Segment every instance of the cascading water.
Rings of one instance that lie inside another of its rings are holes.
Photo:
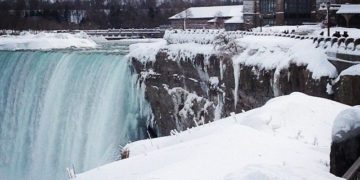
[[[120,146],[132,140],[144,138],[146,130],[146,123],[151,113],[148,106],[143,100],[142,92],[136,85],[136,77],[131,75],[131,70],[122,52],[60,50],[62,51],[0,51],[0,179],[20,180],[27,179],[41,180],[48,179],[67,179],[65,168],[74,166],[78,173],[117,159],[119,154]]]

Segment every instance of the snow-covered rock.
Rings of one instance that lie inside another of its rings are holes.
[[[92,40],[84,33],[71,34],[67,33],[47,33],[43,32],[36,34],[31,33],[27,32],[23,32],[18,36],[12,36],[8,35],[4,36],[0,36],[0,50],[45,50],[54,49],[77,48],[94,48],[98,45]]]
[[[264,106],[245,113],[233,116],[182,132],[175,133],[171,136],[140,141],[129,144],[126,148],[130,153],[130,158],[109,164],[78,175],[77,180],[96,180],[105,179],[148,180],[152,179],[163,180],[210,180],[279,179],[317,179],[332,180],[341,179],[329,174],[329,155],[333,122],[337,114],[349,106],[320,98],[312,97],[299,93],[294,94],[273,99]]]
[[[333,141],[340,141],[345,140],[352,137],[360,134],[360,128],[356,131],[349,133],[348,132],[355,130],[360,127],[360,106],[356,106],[351,108],[350,108],[343,111],[338,115],[334,123],[333,129],[332,131]]]
[[[308,70],[312,72],[312,78],[318,79],[324,76],[335,77],[337,76],[337,71],[335,67],[327,60],[327,56],[324,49],[320,48],[315,48],[311,40],[301,40],[284,37],[279,37],[263,36],[260,38],[256,36],[244,36],[244,38],[238,39],[240,47],[244,48],[244,51],[234,58],[234,62],[244,64],[250,66],[256,66],[261,68],[270,70],[272,69],[276,69],[279,71],[287,68],[292,63],[299,65],[306,65]]]

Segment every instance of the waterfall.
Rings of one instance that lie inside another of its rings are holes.
[[[150,116],[151,112],[143,97],[143,92],[136,84],[136,77],[132,75],[126,59],[123,54],[100,51],[78,51],[63,50],[59,51],[0,51],[0,179],[18,180],[29,179],[43,180],[52,179],[67,179],[66,168],[74,166],[77,173],[99,166],[117,159],[122,145],[124,145],[130,141],[144,138],[146,130],[146,122]]]

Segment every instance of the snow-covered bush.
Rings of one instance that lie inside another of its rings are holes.
[[[220,56],[228,55],[231,56],[236,54],[240,51],[240,47],[234,38],[230,38],[230,37],[227,33],[223,32],[215,37],[213,45],[214,45],[214,49],[218,52]]]

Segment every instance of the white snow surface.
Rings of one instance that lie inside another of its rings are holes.
[[[338,115],[334,123],[333,129],[332,132],[333,140],[336,141],[340,140],[344,140],[353,135],[357,135],[358,134],[346,135],[348,137],[344,137],[344,134],[348,132],[357,128],[360,128],[360,106],[356,106],[351,108],[350,108],[343,111]]]
[[[24,32],[17,36],[5,35],[7,36],[0,36],[0,50],[45,50],[54,49],[77,48],[94,48],[98,45],[86,35],[88,34],[82,33],[73,34],[65,33],[51,33],[41,32],[36,34],[27,32]]]
[[[345,75],[354,76],[360,76],[360,64],[356,64],[358,65],[354,65],[348,68],[341,72],[340,76],[347,76]]]
[[[225,24],[240,23],[244,23],[244,21],[243,16],[235,16],[225,21]]]
[[[233,5],[231,6],[216,6],[196,7],[192,7],[185,10],[169,18],[170,19],[182,19],[186,17],[186,18],[191,19],[206,18],[225,17],[231,17],[238,16],[242,17],[243,13],[243,6],[241,5]]]
[[[151,61],[156,61],[156,55],[160,50],[165,52],[169,55],[169,59],[176,61],[184,60],[187,58],[194,60],[194,57],[198,54],[203,54],[205,57],[205,61],[208,61],[209,57],[213,54],[214,50],[213,45],[209,44],[202,45],[197,43],[192,42],[180,44],[168,44],[166,40],[160,40],[153,43],[141,43],[130,45],[130,52],[127,57],[134,58],[144,63]]]
[[[239,46],[245,48],[243,52],[239,55],[233,58],[235,63],[239,63],[251,66],[257,66],[263,69],[269,69],[267,70],[275,69],[280,70],[288,67],[290,63],[294,63],[298,65],[306,65],[308,70],[312,72],[312,78],[318,79],[324,76],[328,76],[333,78],[337,76],[337,71],[335,67],[327,60],[327,56],[323,48],[315,48],[315,46],[311,40],[301,40],[290,38],[285,37],[281,37],[261,36],[262,37],[254,36],[245,36],[242,38],[237,39]]]
[[[171,136],[134,142],[126,146],[130,153],[130,158],[109,164],[78,175],[77,180],[116,180],[120,179],[133,180],[237,180],[303,179],[332,180],[341,179],[329,173],[329,155],[333,122],[338,113],[349,107],[345,105],[325,99],[308,96],[301,93],[295,93],[291,95],[275,98],[262,107],[248,112],[236,115],[223,119],[179,133],[175,133]]]
[[[327,29],[321,26],[321,24],[317,24],[319,25],[308,25],[288,26],[274,26],[262,27],[262,32],[271,33],[281,33],[287,30],[290,34],[294,29],[295,33],[295,34],[304,35],[315,36],[319,36],[321,32],[325,32],[324,33],[325,36],[327,32]],[[330,27],[330,33],[331,35],[337,31],[339,31],[341,34],[345,31],[349,32],[348,33],[349,37],[356,38],[360,38],[360,29],[356,28],[335,27],[334,27]],[[259,27],[252,30],[255,32],[260,32],[260,28]]]
[[[360,5],[358,4],[343,4],[339,7],[341,8],[335,13],[340,14],[360,14]]]
[[[234,57],[233,58],[234,64],[239,64],[239,63],[251,66],[257,66],[261,69],[268,69],[266,70],[276,69],[279,71],[286,68],[292,63],[299,65],[303,65],[307,66],[307,69],[313,73],[311,78],[318,79],[324,76],[328,76],[333,78],[338,76],[336,68],[327,60],[326,50],[322,48],[315,48],[315,44],[313,44],[312,40],[302,40],[285,37],[261,36],[256,36],[248,35],[244,36],[236,33],[233,33],[228,36],[235,38],[237,43],[243,51]],[[171,56],[168,58],[175,61],[187,58],[193,59],[198,54],[205,54],[205,63],[208,63],[208,58],[213,54],[217,53],[213,44],[216,36],[223,32],[221,30],[211,31],[200,30],[188,31],[175,30],[173,31],[168,31],[165,35],[164,40],[153,43],[143,43],[131,45],[129,57],[133,57],[145,63],[149,61],[155,61],[156,54],[161,50],[165,51]]]

